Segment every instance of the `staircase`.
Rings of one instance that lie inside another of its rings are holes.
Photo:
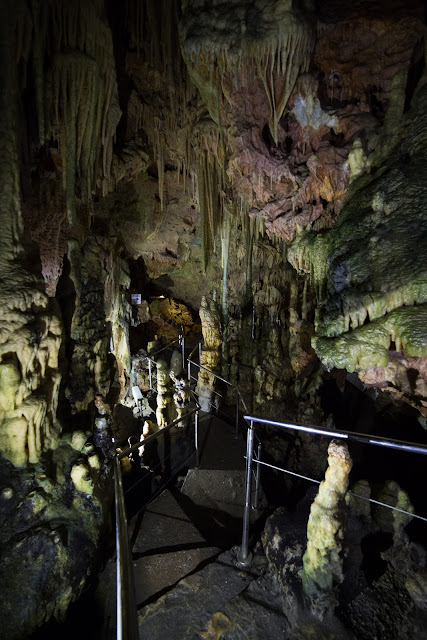
[[[177,485],[165,490],[142,511],[129,522],[129,528],[134,566],[136,589],[136,600],[138,607],[153,601],[181,579],[191,573],[199,566],[240,541],[244,496],[244,443],[242,438],[234,439],[229,425],[210,414],[204,414],[199,423],[200,443],[200,461],[199,468],[190,469],[185,478],[180,478]]]
[[[207,607],[204,616],[208,615],[215,603],[219,605],[246,589],[251,580],[252,572],[243,572],[234,566],[235,551],[225,551],[241,543],[242,520],[245,497],[245,442],[242,436],[234,438],[234,427],[215,416],[201,413],[199,421],[199,467],[190,469],[185,478],[181,477],[174,485],[164,490],[146,507],[129,520],[129,533],[134,569],[136,601],[141,616],[140,638],[181,638],[175,632],[171,635],[152,635],[153,631],[144,629],[145,624],[157,626],[146,612],[174,592],[174,586],[181,595],[192,589],[197,582],[207,580],[203,588]],[[115,638],[115,580],[116,564],[115,559],[108,563],[101,576],[97,596],[98,603],[106,609],[104,638]],[[221,585],[224,572],[232,574],[227,579],[230,589],[224,591]],[[187,603],[190,612],[193,608],[201,615],[200,606],[194,601]]]
[[[172,487],[164,490],[144,509],[131,518],[129,525],[134,572],[139,634],[140,640],[303,640],[354,640],[337,622],[324,624],[302,607],[292,588],[283,591],[283,582],[267,559],[260,543],[255,546],[253,561],[243,568],[237,559],[241,540],[244,497],[245,442],[242,437],[233,439],[233,426],[206,413],[200,420],[200,466],[192,469]],[[104,611],[105,624],[100,639],[114,640],[116,636],[115,584],[116,564],[112,559],[101,576],[97,599]],[[282,553],[287,544],[273,523],[270,527],[268,543],[275,553]],[[305,523],[299,538],[290,515],[285,514],[291,550],[296,540],[300,546],[305,536]],[[288,558],[288,570],[294,571],[291,554]],[[260,513],[252,512],[253,520]],[[304,524],[308,515],[304,512]]]
[[[268,595],[268,606],[262,616],[258,610],[256,625],[252,600],[258,590],[263,590],[262,577],[265,567],[265,559],[260,553],[249,569],[243,570],[237,563],[237,546],[241,540],[244,493],[245,444],[243,438],[234,439],[231,426],[211,415],[205,415],[200,421],[201,443],[200,467],[189,471],[180,488],[167,489],[130,523],[138,609],[140,638],[154,640],[217,637],[215,629],[223,629],[228,624],[254,630],[258,626],[262,638],[267,618],[276,638],[281,636],[287,624],[278,601],[276,614],[270,586],[263,591]]]

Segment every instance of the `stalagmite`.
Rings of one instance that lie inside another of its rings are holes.
[[[174,390],[173,399],[178,419],[180,418],[186,413],[186,406],[190,400],[190,387],[189,382],[183,371],[176,375],[171,369],[170,376],[174,385]],[[184,422],[180,422],[177,426],[182,427],[185,426]]]
[[[157,404],[156,417],[157,423],[160,428],[167,426],[170,420],[170,405],[172,398],[170,387],[169,369],[165,360],[157,360]]]
[[[307,530],[307,549],[303,558],[303,566],[302,579],[304,590],[310,601],[313,612],[322,617],[336,604],[334,589],[343,581],[342,562],[342,548],[346,519],[346,510],[345,497],[348,487],[349,476],[352,466],[352,461],[346,445],[333,439],[328,448],[328,467],[326,471],[324,480],[320,484],[318,493],[311,507]]]
[[[221,352],[222,336],[221,338],[219,318],[215,305],[213,301],[208,305],[206,297],[202,295],[201,306],[199,312],[202,325],[202,331],[204,339],[204,344],[201,349],[200,364],[213,373],[219,374],[220,370]],[[200,368],[198,379],[197,392],[199,395],[199,402],[204,412],[210,412],[217,404],[214,390],[215,388],[215,376]]]
[[[153,423],[149,420],[145,420],[144,423],[143,427],[142,432],[139,439],[141,443],[143,443],[146,437],[147,437],[152,433],[153,429]],[[141,460],[141,466],[145,465],[144,464],[144,457],[145,445],[141,444],[143,445],[142,446],[138,448],[138,454]]]

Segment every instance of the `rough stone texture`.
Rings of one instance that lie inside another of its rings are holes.
[[[66,395],[75,412],[86,410],[95,398],[96,394],[106,395],[109,390],[109,385],[107,359],[110,338],[105,327],[104,288],[105,272],[102,261],[101,249],[93,238],[89,238],[81,250],[75,241],[70,241],[69,254],[71,269],[71,278],[75,289],[74,311],[71,321],[69,339],[74,346],[71,357],[69,381],[67,386]]]
[[[408,577],[405,582],[405,586],[416,606],[424,611],[427,611],[427,570],[425,569],[415,573],[414,575]]]
[[[316,318],[316,335],[313,344],[321,360],[329,367],[345,368],[350,371],[371,370],[371,374],[361,374],[371,385],[376,381],[381,383],[380,372],[374,373],[374,368],[385,368],[382,374],[389,387],[396,386],[395,394],[423,410],[425,402],[423,375],[415,374],[418,383],[410,383],[403,369],[411,367],[414,358],[416,371],[422,371],[425,354],[425,309],[423,304],[426,300],[425,248],[426,220],[423,212],[424,190],[424,106],[427,94],[424,85],[413,98],[412,107],[403,122],[404,139],[395,141],[394,151],[382,159],[377,155],[371,175],[358,179],[335,228],[323,234],[307,233],[300,236],[293,244],[290,255],[292,263],[298,268],[312,273],[319,301],[322,305],[318,310]],[[403,353],[391,362],[396,365],[388,367],[390,360],[389,350]],[[416,235],[416,247],[411,246]],[[408,235],[408,224],[413,231]]]
[[[329,633],[337,633],[336,637],[361,639],[374,638],[401,638],[422,637],[425,631],[426,619],[422,604],[423,574],[425,563],[425,552],[420,546],[406,541],[390,545],[390,540],[385,531],[381,531],[365,514],[355,509],[352,501],[349,511],[349,518],[345,541],[346,552],[344,564],[345,579],[338,596],[338,607],[330,609],[322,622],[313,618],[304,598],[301,578],[303,553],[306,545],[306,527],[311,496],[315,492],[311,490],[293,513],[280,508],[268,518],[262,536],[262,541],[269,567],[277,578],[292,631],[290,638],[321,637],[326,627]],[[377,536],[377,543],[372,538],[368,547],[364,542],[373,535]]]
[[[56,477],[48,476],[40,464],[22,472],[3,459],[0,477],[0,549],[1,557],[0,574],[3,596],[0,611],[0,621],[3,638],[17,639],[27,637],[52,617],[59,621],[64,619],[70,603],[78,599],[85,589],[87,578],[98,569],[99,555],[98,548],[103,528],[103,511],[99,495],[92,495],[99,475],[99,468],[93,446],[85,446],[87,435],[77,449],[76,438],[73,446],[64,439],[53,455],[52,466],[56,471]],[[77,467],[80,471],[77,477],[73,472]],[[106,500],[107,491],[101,501]]]
[[[307,548],[303,558],[303,566],[302,579],[304,590],[312,603],[313,611],[323,616],[334,603],[334,587],[343,580],[342,562],[343,544],[346,517],[345,512],[345,496],[348,486],[348,477],[353,464],[346,444],[336,440],[332,440],[328,448],[328,467],[326,471],[324,480],[320,484],[318,493],[311,507],[307,528]]]
[[[171,381],[169,375],[169,368],[165,360],[162,359],[157,361],[157,404],[156,417],[157,423],[160,428],[167,426],[172,419],[172,402]]]
[[[200,354],[200,364],[206,369],[218,375],[220,371],[221,352],[220,348],[222,343],[219,314],[214,299],[208,303],[205,296],[202,296],[199,313],[202,327],[202,333],[204,340]],[[218,385],[215,376],[200,368],[198,376],[198,381],[196,390],[202,410],[208,413],[220,404],[215,394],[215,389]]]
[[[209,565],[197,573],[182,580],[175,589],[161,598],[154,605],[149,605],[141,612],[139,620],[140,633],[154,639],[167,637],[184,638],[189,638],[209,624],[210,618],[233,598],[244,590],[251,581],[251,575],[238,569],[235,564],[236,551],[221,554],[215,562]]]

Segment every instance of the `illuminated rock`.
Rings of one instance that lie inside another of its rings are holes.
[[[200,368],[198,376],[197,392],[199,395],[199,402],[204,412],[210,412],[213,408],[218,406],[218,399],[215,393],[216,377],[212,374],[220,374],[221,350],[222,339],[220,329],[219,316],[215,304],[213,300],[208,304],[206,297],[202,295],[200,310],[199,310],[202,326],[202,332],[204,339],[200,354],[200,363],[206,370]]]
[[[185,375],[183,371],[177,375],[171,370],[170,375],[173,382],[175,390],[173,395],[173,399],[175,406],[178,418],[182,417],[186,412],[186,406],[190,401],[191,398],[190,393],[190,387],[189,382]],[[182,427],[185,426],[183,421],[177,424]]]
[[[170,406],[172,399],[172,395],[170,385],[169,368],[165,360],[161,359],[157,361],[157,402],[156,419],[157,423],[160,428],[167,426],[170,421]]]
[[[325,478],[320,484],[318,493],[311,507],[307,530],[307,549],[303,558],[303,566],[302,579],[304,590],[310,601],[313,611],[322,617],[336,602],[334,590],[343,581],[342,563],[343,541],[346,519],[345,495],[348,487],[348,477],[353,464],[346,445],[333,439],[330,444],[328,450],[328,468],[325,474]]]
[[[256,3],[226,2],[215,1],[208,4],[200,0],[190,0],[185,3],[181,26],[181,37],[182,49],[193,81],[199,89],[213,119],[219,121],[218,104],[222,102],[223,78],[228,73],[241,90],[249,84],[251,79],[245,64],[248,60],[262,82],[270,109],[270,121],[273,138],[277,140],[277,127],[299,72],[306,71],[314,43],[313,34],[307,19],[307,4],[305,15],[294,8],[289,0],[260,1]]]

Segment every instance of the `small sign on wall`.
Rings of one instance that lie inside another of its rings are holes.
[[[132,293],[131,296],[131,303],[134,305],[140,305],[142,297],[140,293]]]

